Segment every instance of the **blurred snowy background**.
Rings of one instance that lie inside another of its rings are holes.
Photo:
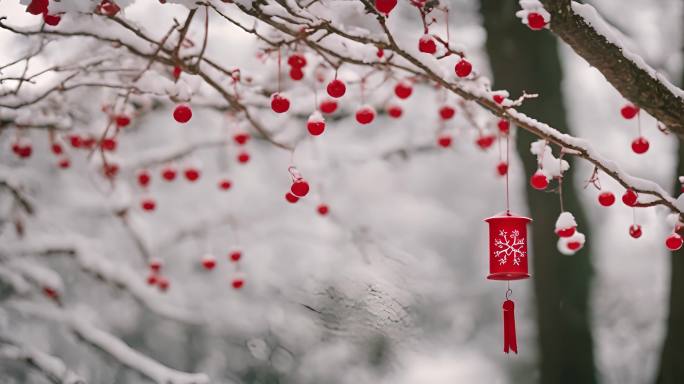
[[[254,137],[246,147],[252,157],[246,165],[234,161],[240,149],[234,144],[204,148],[174,163],[180,170],[191,165],[202,169],[199,181],[190,184],[180,175],[171,184],[158,176],[165,163],[152,167],[152,186],[146,193],[135,184],[136,163],[200,141],[225,138],[248,127],[215,110],[193,106],[193,120],[182,126],[171,120],[171,105],[159,106],[134,121],[121,136],[115,156],[122,168],[115,188],[98,174],[84,152],[72,153],[70,170],[58,169],[45,132],[30,131],[34,154],[26,161],[11,154],[12,129],[0,129],[0,176],[23,184],[37,211],[25,220],[25,237],[19,238],[12,226],[12,195],[0,194],[0,277],[22,270],[62,287],[63,310],[123,340],[134,349],[176,370],[205,373],[216,383],[531,383],[539,381],[536,321],[531,281],[513,282],[520,354],[511,356],[501,353],[501,308],[506,284],[487,280],[487,232],[483,219],[504,209],[504,183],[494,170],[500,155],[495,147],[486,152],[477,148],[461,112],[448,126],[455,145],[402,155],[397,150],[434,143],[439,103],[431,89],[417,85],[399,121],[381,114],[371,126],[359,126],[352,118],[359,101],[351,95],[341,101],[340,119],[329,119],[325,135],[301,140],[293,154]],[[596,201],[597,192],[590,188],[580,195],[590,218],[589,245],[595,270],[591,291],[592,328],[599,379],[604,383],[647,383],[655,376],[667,312],[669,254],[661,244],[668,229],[658,208],[637,211],[645,234],[637,241],[627,235],[633,212],[619,204],[603,209]],[[599,74],[567,47],[562,47],[563,91],[573,134],[594,141],[606,157],[617,160],[628,172],[651,179],[672,191],[675,179],[676,139],[659,133],[651,117],[641,119],[652,149],[641,157],[628,150],[636,128],[618,114],[624,100]],[[5,281],[0,306],[0,333],[56,356],[89,383],[141,382],[142,376],[73,336],[68,321],[51,313],[49,301],[33,288],[16,295]],[[681,2],[673,1],[647,2],[633,0],[590,2],[626,35],[634,50],[676,83],[680,77]],[[258,60],[256,40],[218,17],[212,17],[206,55],[261,82],[274,80],[275,62]],[[451,1],[451,33],[467,50],[473,65],[487,74],[488,62],[478,1]],[[175,17],[183,21],[188,9],[178,5],[139,0],[124,8],[124,15],[160,38]],[[78,117],[73,131],[98,133],[106,123],[100,111],[103,91],[85,89],[72,92],[64,101]],[[97,42],[81,39],[51,44],[33,64],[38,68],[98,51]],[[144,283],[148,270],[131,230],[135,231],[150,254],[163,260],[170,287],[164,294]],[[304,120],[277,116],[265,108],[258,117],[282,139],[303,135]],[[9,359],[0,359],[0,375],[6,383],[47,383],[41,374]],[[286,168],[294,163],[313,187],[312,195],[291,206],[282,198],[291,182]],[[422,34],[414,10],[402,3],[390,20],[390,27],[408,37]],[[26,40],[3,30],[0,34],[0,65],[26,54]],[[13,25],[36,25],[39,19],[24,12],[25,6],[13,0],[1,0],[0,13]],[[515,158],[511,165],[512,206],[517,213],[526,214],[523,170]],[[128,284],[127,290],[97,279],[84,265],[112,272]],[[83,256],[37,255],[33,251],[62,246],[77,247]],[[592,174],[589,166],[578,161],[570,173],[579,186]],[[158,207],[152,214],[137,208],[141,197],[154,196]],[[200,259],[208,253],[218,258],[215,271],[203,270]],[[237,248],[244,254],[237,271],[226,255]],[[190,89],[201,90],[201,80],[184,73],[182,79]],[[231,180],[232,189],[224,192],[215,186],[222,176]],[[380,105],[389,97],[383,89],[370,96]],[[321,217],[315,209],[322,202],[330,206],[330,215]],[[230,286],[234,277],[244,278],[245,286],[237,291]],[[294,103],[293,111],[309,114],[311,106]],[[202,29],[192,28],[189,37],[201,42]],[[130,204],[125,220],[115,213]],[[551,230],[533,236],[554,236]]]

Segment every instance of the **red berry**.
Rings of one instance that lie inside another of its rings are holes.
[[[569,249],[573,251],[579,250],[582,246],[582,243],[578,241],[571,241],[567,243],[568,250]]]
[[[141,200],[141,208],[145,211],[154,211],[156,207],[156,203],[154,199],[150,198],[145,198]]]
[[[363,106],[357,110],[355,115],[357,122],[363,125],[369,124],[370,123],[374,120],[375,116],[375,111],[372,107],[368,106]]]
[[[457,76],[463,78],[468,76],[472,71],[472,64],[466,60],[465,59],[461,59],[455,66],[455,72]]]
[[[177,80],[181,76],[182,70],[180,66],[174,66],[173,71],[172,69],[172,74],[173,78]]]
[[[419,40],[418,47],[420,52],[431,54],[435,54],[437,49],[436,44],[432,36],[428,34],[424,34]]]
[[[218,185],[221,190],[228,190],[231,188],[232,184],[228,179],[224,179],[220,180]]]
[[[104,165],[103,166],[103,172],[105,176],[109,178],[113,178],[117,175],[119,170],[119,166],[117,164],[113,163],[108,163]]]
[[[173,113],[173,116],[176,121],[180,123],[186,123],[191,119],[192,115],[192,111],[190,107],[186,105],[182,104],[177,106],[176,107]]]
[[[48,11],[49,0],[32,0],[29,4],[26,9],[26,13],[27,12],[34,15],[41,15],[39,14],[47,13]]]
[[[234,141],[239,145],[243,145],[250,139],[250,135],[248,133],[244,132],[238,132],[240,133],[236,133],[233,137]]]
[[[326,127],[325,121],[322,116],[318,112],[314,112],[309,118],[307,122],[307,129],[310,134],[314,136],[321,135],[324,131]]]
[[[100,144],[103,150],[108,151],[115,151],[117,147],[117,143],[116,139],[112,138],[104,138]]]
[[[609,206],[613,205],[616,199],[615,200],[615,196],[612,192],[608,191],[606,191],[599,194],[598,199],[599,203],[603,206]]]
[[[636,192],[630,189],[629,189],[623,194],[622,199],[623,203],[628,206],[632,207],[636,205],[638,198],[638,196]]]
[[[57,290],[53,288],[48,286],[44,286],[43,289],[43,291],[44,295],[51,299],[55,300],[59,298],[58,297],[59,295]]]
[[[326,216],[329,212],[329,207],[325,204],[319,204],[317,208],[317,212],[322,216]]]
[[[325,114],[330,114],[334,113],[337,109],[337,105],[338,106],[336,101],[332,99],[327,99],[323,101],[322,101],[320,105],[320,110]]]
[[[291,67],[289,74],[291,79],[295,81],[298,81],[304,78],[304,74],[301,68],[297,67],[293,67],[292,69]]]
[[[636,225],[631,225],[629,228],[629,232],[630,236],[636,239],[637,238],[641,237],[642,233],[642,230],[640,225],[638,225],[634,224]]]
[[[384,52],[383,48],[377,48],[376,56],[379,58],[385,57],[384,56]]]
[[[242,288],[244,284],[244,280],[240,278],[236,278],[232,280],[232,287],[237,290],[238,289]]]
[[[546,24],[546,21],[542,15],[536,12],[531,12],[527,15],[528,27],[531,29],[537,31],[535,30],[540,30],[544,28]]]
[[[200,171],[197,168],[191,167],[184,169],[184,174],[186,179],[191,182],[194,182],[199,179],[200,175]]]
[[[497,166],[497,171],[500,176],[504,176],[507,174],[508,170],[508,164],[505,162],[500,162]]]
[[[476,143],[481,149],[485,150],[490,147],[494,143],[495,137],[494,135],[484,135],[477,138]]]
[[[62,169],[68,169],[70,166],[71,165],[70,160],[68,157],[62,157],[58,162],[58,166]]]
[[[58,143],[54,143],[51,145],[51,149],[54,155],[59,155],[63,153],[63,147]]]
[[[498,127],[500,132],[507,135],[510,129],[510,123],[508,120],[504,119],[500,119],[497,124]]]
[[[69,135],[69,141],[72,147],[76,148],[80,148],[83,144],[83,142],[81,136],[73,134],[75,135]]]
[[[395,94],[398,98],[403,99],[407,99],[412,93],[412,86],[409,82],[403,81],[398,83],[395,87]]]
[[[451,146],[452,142],[452,138],[450,135],[446,134],[441,134],[438,138],[438,145],[444,148],[447,148]]]
[[[97,143],[97,141],[94,137],[90,136],[88,137],[84,137],[82,140],[82,147],[89,149],[90,149],[94,148]]]
[[[55,26],[58,25],[62,18],[58,15],[49,15],[47,12],[43,13],[43,19],[46,24],[51,26]]]
[[[162,177],[167,181],[173,181],[176,177],[177,173],[176,169],[170,166],[166,166],[162,171]]]
[[[99,8],[101,13],[107,16],[114,17],[120,10],[119,6],[114,3],[111,1],[107,0],[103,0],[100,5]]]
[[[233,262],[237,262],[241,259],[242,255],[240,251],[232,251],[229,255],[230,260]]]
[[[155,285],[158,283],[158,275],[154,273],[149,273],[148,276],[146,280],[148,285],[154,286]]]
[[[306,58],[301,54],[295,53],[288,58],[288,65],[289,65],[294,68],[300,68],[300,69],[306,66],[307,62]]]
[[[201,263],[203,267],[203,268],[207,270],[211,270],[215,268],[216,264],[216,258],[212,255],[206,255],[202,258]]]
[[[556,234],[560,237],[570,237],[575,234],[576,230],[576,227],[570,227],[568,228],[563,228],[556,230]]]
[[[138,184],[142,187],[147,187],[149,184],[151,180],[151,176],[149,172],[147,170],[143,169],[144,170],[140,170],[137,174],[137,178]]]
[[[379,12],[388,15],[393,9],[397,4],[397,0],[375,0],[375,6],[378,11]]]
[[[116,116],[115,117],[115,122],[118,128],[119,127],[125,127],[129,125],[131,121],[131,120],[128,116],[124,115],[118,115]]]
[[[287,192],[285,196],[286,200],[290,203],[294,204],[295,203],[299,200],[299,197],[296,196],[290,192]]]
[[[285,97],[277,93],[276,93],[272,95],[271,102],[271,107],[274,112],[279,113],[283,113],[288,111],[290,106],[290,100]]]
[[[498,104],[502,104],[505,98],[504,96],[499,94],[494,94],[493,97],[494,102]]]
[[[163,265],[163,261],[157,258],[154,258],[150,260],[148,265],[151,271],[158,273],[161,269]]]
[[[454,117],[456,110],[450,106],[446,105],[445,105],[440,108],[439,112],[441,119],[446,120],[448,120]]]
[[[672,251],[674,251],[679,250],[684,242],[684,241],[680,235],[675,233],[672,233],[672,234],[668,236],[665,243],[668,249]]]
[[[331,97],[338,98],[342,97],[345,93],[346,91],[346,87],[344,83],[340,80],[338,79],[333,79],[327,86],[327,92]]]
[[[159,276],[157,280],[157,285],[159,290],[163,292],[164,292],[169,289],[170,284],[169,280],[166,278],[162,276]]]
[[[306,181],[302,179],[297,179],[292,185],[290,190],[292,194],[298,197],[303,197],[307,195],[310,189],[309,185]]]
[[[627,104],[620,111],[623,118],[627,119],[631,119],[635,117],[638,113],[640,108],[632,104]]]
[[[631,147],[632,145],[632,150],[637,154],[642,154],[648,151],[649,147],[649,143],[647,139],[643,137],[638,137],[632,142]]]
[[[237,159],[239,163],[243,164],[247,163],[250,159],[250,157],[249,153],[243,151],[238,154]]]
[[[549,183],[548,179],[547,178],[541,170],[537,170],[532,176],[530,180],[532,187],[538,190],[542,190],[546,189]]]
[[[387,107],[387,112],[389,116],[396,119],[401,117],[403,113],[401,106],[397,105],[391,105]]]

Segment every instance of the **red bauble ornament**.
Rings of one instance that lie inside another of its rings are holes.
[[[247,163],[250,159],[250,157],[249,153],[242,151],[244,152],[239,153],[237,157],[238,162],[242,164],[243,164]]]
[[[614,194],[613,193],[609,191],[604,191],[606,192],[601,192],[598,197],[598,199],[599,203],[603,206],[609,206],[613,205],[616,199]]]
[[[198,180],[200,176],[200,172],[199,169],[193,167],[189,167],[184,170],[184,175],[187,180],[191,182],[194,182]]]
[[[447,148],[451,146],[452,142],[452,138],[450,135],[446,134],[441,134],[438,138],[437,143],[438,141],[438,145],[444,148]]]
[[[283,96],[278,93],[273,93],[271,100],[271,107],[274,112],[279,113],[284,113],[288,111],[290,106],[290,100]]]
[[[173,116],[176,121],[180,123],[186,123],[190,120],[192,116],[192,112],[191,108],[187,105],[182,104],[177,106],[176,106],[175,110],[174,108]]]
[[[456,110],[450,106],[446,105],[443,105],[439,110],[439,114],[442,120],[448,120],[454,117]]]
[[[319,106],[321,111],[325,114],[330,114],[334,113],[337,109],[338,105],[336,101],[332,99],[326,99],[321,102],[320,106]]]
[[[631,145],[633,152],[634,152],[638,154],[642,154],[648,151],[649,147],[649,144],[648,140],[643,137],[638,137],[633,141]]]
[[[500,119],[497,124],[499,131],[504,134],[508,134],[508,133],[510,129],[510,123],[508,120],[504,119]]]
[[[154,211],[156,207],[156,203],[154,199],[150,198],[145,198],[141,200],[141,208],[145,211]]]
[[[401,99],[406,99],[411,96],[412,92],[412,84],[406,81],[403,81],[398,83],[395,87],[394,91],[396,96]]]
[[[317,212],[322,216],[326,216],[329,212],[329,207],[325,204],[319,204],[317,208]]]
[[[623,106],[620,111],[623,118],[627,119],[631,119],[635,117],[639,112],[640,108],[632,104],[628,104],[624,106]]]
[[[285,195],[285,199],[290,203],[294,204],[295,203],[299,200],[299,197],[296,196],[290,192],[287,192]]]
[[[465,59],[461,59],[456,63],[455,68],[455,72],[458,77],[463,78],[468,76],[472,71],[472,64]]]
[[[334,79],[328,84],[326,89],[328,94],[332,97],[334,98],[338,98],[342,97],[345,93],[346,91],[346,87],[345,85],[342,81],[338,79]]]
[[[507,174],[508,170],[508,164],[505,162],[500,162],[497,166],[497,172],[500,176],[504,176]]]
[[[391,105],[387,107],[387,112],[390,117],[396,119],[401,117],[403,113],[403,109],[398,105]]]
[[[250,135],[248,133],[244,132],[239,132],[234,135],[233,138],[236,144],[240,145],[244,145],[250,139]]]
[[[292,185],[290,190],[292,194],[300,198],[306,196],[308,193],[310,188],[308,183],[305,180],[301,179],[296,179],[298,180],[294,181]]]
[[[162,176],[164,180],[168,181],[172,181],[176,178],[177,172],[175,168],[171,166],[166,166],[162,171]]]
[[[429,34],[425,34],[419,39],[418,48],[420,52],[431,54],[435,54],[437,49],[436,44],[433,37]]]
[[[628,206],[632,207],[636,205],[638,198],[638,196],[636,192],[630,189],[629,189],[623,194],[622,199],[623,203]]]
[[[375,0],[375,6],[378,11],[379,12],[384,14],[387,15],[392,11],[397,4],[397,0]]]
[[[490,273],[487,278],[493,280],[512,280],[525,279],[529,277],[528,269],[527,246],[527,224],[533,220],[525,217],[513,215],[509,213],[504,213],[499,215],[491,217],[485,220],[489,225],[489,247],[490,251],[489,260]]]
[[[530,185],[531,183],[532,187],[538,190],[542,190],[546,189],[549,183],[548,179],[545,175],[541,170],[537,170],[532,176],[530,180]]]
[[[679,250],[684,242],[684,241],[680,235],[676,233],[673,233],[667,237],[665,243],[668,249],[672,251],[674,251]]]
[[[634,224],[629,227],[629,232],[630,236],[636,239],[637,238],[641,237],[642,233],[642,230],[640,225],[638,225]]]
[[[232,184],[230,180],[226,179],[223,179],[219,181],[218,186],[221,190],[228,190],[231,188]]]
[[[369,124],[374,120],[375,116],[375,111],[372,107],[368,106],[361,106],[357,111],[355,115],[357,122],[363,125]]]
[[[539,30],[543,29],[546,25],[546,21],[542,15],[536,12],[530,12],[527,16],[528,27],[533,30]]]

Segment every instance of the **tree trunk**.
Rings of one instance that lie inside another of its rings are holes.
[[[532,225],[532,250],[533,280],[536,299],[539,333],[540,382],[557,384],[596,383],[592,338],[589,321],[588,299],[592,269],[589,257],[589,246],[572,256],[563,256],[557,251],[554,229],[555,221],[560,211],[558,194],[535,191],[527,182],[527,202],[534,221]],[[487,34],[486,46],[492,67],[495,89],[507,89],[514,99],[524,91],[541,94],[539,98],[526,101],[520,110],[548,123],[562,131],[567,131],[566,115],[561,88],[562,72],[556,38],[546,31],[531,31],[516,19],[517,1],[481,0],[481,9]],[[566,175],[563,191],[564,207],[573,214],[586,235],[588,225],[584,212],[580,206],[572,178]],[[523,130],[518,130],[516,145],[528,178],[538,168],[536,159],[530,152],[530,143],[537,139]]]

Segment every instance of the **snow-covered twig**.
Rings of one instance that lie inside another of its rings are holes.
[[[87,382],[77,374],[68,368],[66,366],[62,360],[54,356],[50,355],[8,338],[0,336],[0,359],[10,359],[24,362],[42,373],[52,382],[56,384],[84,384]]]

